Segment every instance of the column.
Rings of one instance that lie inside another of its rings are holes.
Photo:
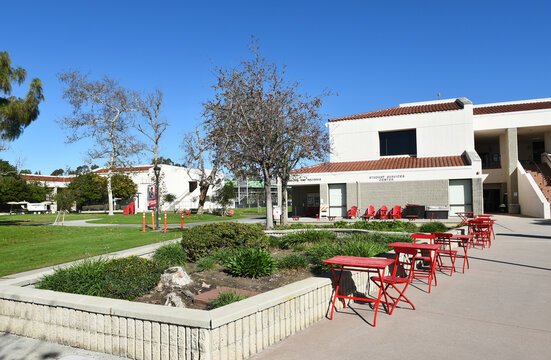
[[[502,161],[502,167],[506,170],[507,184],[507,189],[508,207],[509,213],[513,213],[515,214],[520,213],[520,207],[518,199],[518,182],[517,175],[518,153],[518,149],[517,128],[508,128],[505,132],[505,148],[506,152],[504,161]]]

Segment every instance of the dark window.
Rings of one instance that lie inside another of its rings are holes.
[[[407,130],[387,132],[379,132],[380,144],[380,156],[391,155],[417,155],[416,142],[416,130],[414,129],[412,130]]]
[[[189,184],[189,192],[192,192],[196,189],[198,185],[197,181],[190,181]]]

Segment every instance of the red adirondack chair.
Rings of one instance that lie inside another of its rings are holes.
[[[352,206],[350,210],[347,211],[347,217],[348,219],[357,218],[357,213],[358,207],[356,206]]]
[[[401,207],[397,205],[395,206],[394,206],[390,214],[390,217],[393,219],[402,219],[401,208]]]
[[[378,212],[377,216],[379,220],[388,219],[388,209],[385,204],[378,210]]]
[[[366,210],[365,214],[360,217],[365,221],[366,219],[367,221],[374,218],[376,215],[374,207],[371,204],[367,210]]]

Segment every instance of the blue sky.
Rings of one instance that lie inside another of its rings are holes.
[[[14,64],[28,69],[28,80],[37,76],[43,81],[46,100],[41,106],[39,117],[0,157],[13,163],[21,162],[24,168],[48,174],[55,169],[81,165],[90,142],[64,144],[65,134],[55,121],[71,111],[62,98],[62,88],[55,74],[70,68],[76,68],[98,77],[107,74],[129,88],[145,91],[160,87],[165,95],[164,117],[172,124],[161,144],[161,155],[180,162],[183,151],[180,147],[182,136],[200,122],[201,103],[213,95],[210,87],[214,82],[213,65],[232,66],[248,55],[247,47],[252,33],[259,38],[262,54],[274,62],[287,65],[289,79],[302,82],[302,91],[315,95],[328,88],[339,95],[327,99],[323,111],[329,118],[396,106],[400,103],[435,99],[439,92],[442,98],[467,97],[475,103],[481,103],[551,97],[551,48],[550,1],[465,1],[461,2],[441,1],[215,1],[194,2],[169,0],[161,1],[29,1],[19,0],[2,4],[2,35],[0,39],[0,51],[8,51]],[[15,95],[21,95],[26,89],[26,83]]]

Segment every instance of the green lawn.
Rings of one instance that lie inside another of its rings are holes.
[[[141,225],[143,220],[143,213],[132,215],[117,214],[110,216],[106,214],[88,214],[70,213],[65,216],[65,221],[73,220],[92,219],[100,219],[91,221],[91,223],[106,224],[134,224]],[[53,222],[56,218],[56,214],[26,214],[22,215],[0,215],[0,225],[12,225],[30,223],[40,223]],[[243,217],[243,215],[235,214],[231,216],[222,217],[217,215],[207,214],[198,215],[192,214],[184,217],[184,222],[189,223],[209,221],[216,221],[237,219]],[[167,213],[167,224],[181,224],[181,214]],[[146,214],[146,224],[151,226],[152,217],[150,212]],[[161,221],[161,225],[164,221],[164,213],[160,213]]]
[[[112,252],[180,237],[180,231],[161,233],[148,231],[144,233],[136,228],[90,227],[33,226],[2,225],[0,231],[0,276],[63,263],[83,258]]]

